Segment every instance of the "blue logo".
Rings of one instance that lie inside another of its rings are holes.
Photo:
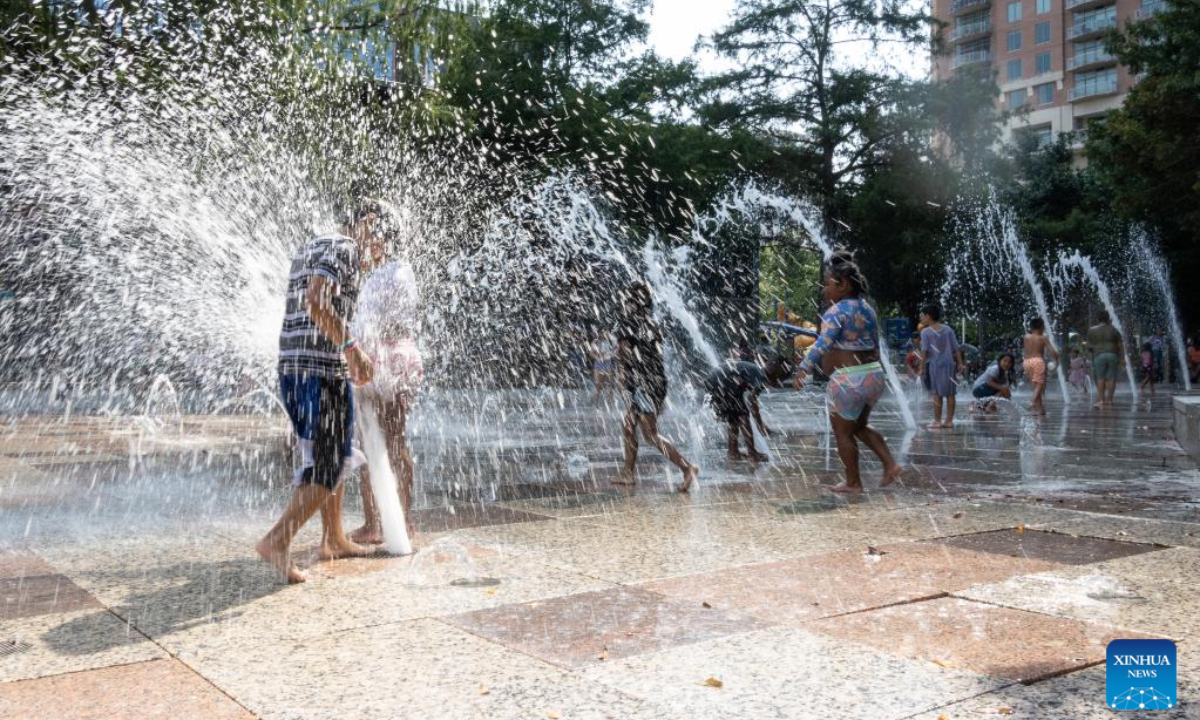
[[[1152,639],[1138,640],[1121,639],[1111,641],[1107,647],[1106,688],[1106,700],[1109,707],[1116,710],[1163,710],[1173,708],[1177,703],[1177,683],[1176,644],[1170,640]]]

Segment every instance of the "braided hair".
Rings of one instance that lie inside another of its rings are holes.
[[[869,294],[869,284],[860,268],[854,260],[853,252],[843,249],[839,249],[832,253],[827,262],[827,272],[839,282],[847,282],[858,294]]]

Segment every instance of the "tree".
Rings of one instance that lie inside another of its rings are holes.
[[[1200,143],[1196,142],[1200,112],[1200,4],[1193,2],[1169,2],[1165,9],[1148,20],[1131,24],[1125,31],[1110,38],[1110,48],[1133,73],[1145,76],[1128,93],[1121,109],[1111,112],[1103,123],[1090,126],[1086,147],[1089,162],[1105,185],[1104,190],[1118,213],[1147,225],[1160,234],[1166,254],[1173,260],[1175,286],[1185,315],[1193,319],[1200,317],[1200,286],[1190,281],[1200,270],[1200,253],[1196,252],[1200,223]]]
[[[711,47],[720,54],[738,62],[740,68],[714,78],[710,84],[711,96],[700,115],[715,127],[747,126],[783,143],[794,145],[812,158],[812,188],[823,207],[828,205],[840,184],[858,176],[878,162],[877,148],[896,132],[893,110],[909,83],[897,73],[846,65],[843,55],[851,47],[877,50],[886,45],[921,47],[929,43],[929,17],[902,0],[744,0],[731,23],[711,38]]]

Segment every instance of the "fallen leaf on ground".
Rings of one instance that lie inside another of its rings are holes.
[[[488,695],[490,691],[489,687],[485,684],[479,684],[479,695]]]
[[[703,683],[704,686],[715,688],[723,688],[723,682],[719,679],[715,677],[708,677]]]
[[[489,589],[488,588],[487,593],[489,596],[493,596],[497,593],[495,589]]]
[[[945,714],[939,714],[937,720],[950,720],[949,716]]]
[[[558,720],[561,718],[561,714],[556,710],[549,710],[547,713],[547,717],[550,720]]]
[[[1026,531],[1024,530],[1026,529],[1024,524],[1020,524],[1016,526],[1016,530],[1018,534],[1022,534]]]
[[[960,519],[965,516],[965,513],[961,512],[957,512],[952,515],[953,520],[954,519]]]
[[[608,651],[606,647],[602,649],[602,650],[598,656],[598,659],[602,661],[606,660],[608,656]]]
[[[952,661],[948,661],[944,660],[935,659],[931,661],[936,665],[944,668],[951,669],[955,668],[956,664]]]
[[[709,603],[705,601],[706,602],[702,602],[702,607],[706,609],[710,609],[713,607]]]
[[[998,714],[1003,715],[1010,715],[1014,714],[1014,708],[1007,706],[1002,706],[997,709]]]

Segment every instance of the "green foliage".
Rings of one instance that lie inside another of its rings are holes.
[[[1160,235],[1164,249],[1174,266],[1175,281],[1186,316],[1200,317],[1200,288],[1190,281],[1200,269],[1200,253],[1196,252],[1200,222],[1200,143],[1196,140],[1200,111],[1200,5],[1194,2],[1173,2],[1149,20],[1133,24],[1110,40],[1110,47],[1132,71],[1145,77],[1131,89],[1121,109],[1110,113],[1105,122],[1091,127],[1086,147],[1091,166],[1103,185],[1104,198],[1124,217],[1143,223]]]
[[[810,158],[811,188],[823,207],[829,205],[839,184],[855,179],[879,162],[878,148],[903,130],[904,121],[896,111],[908,89],[908,82],[895,73],[847,65],[840,54],[846,45],[877,49],[884,44],[917,47],[928,42],[928,15],[899,0],[746,0],[739,5],[730,24],[711,38],[711,48],[738,63],[738,68],[708,82],[709,100],[701,109],[701,116],[715,127],[747,127],[795,148]]]

